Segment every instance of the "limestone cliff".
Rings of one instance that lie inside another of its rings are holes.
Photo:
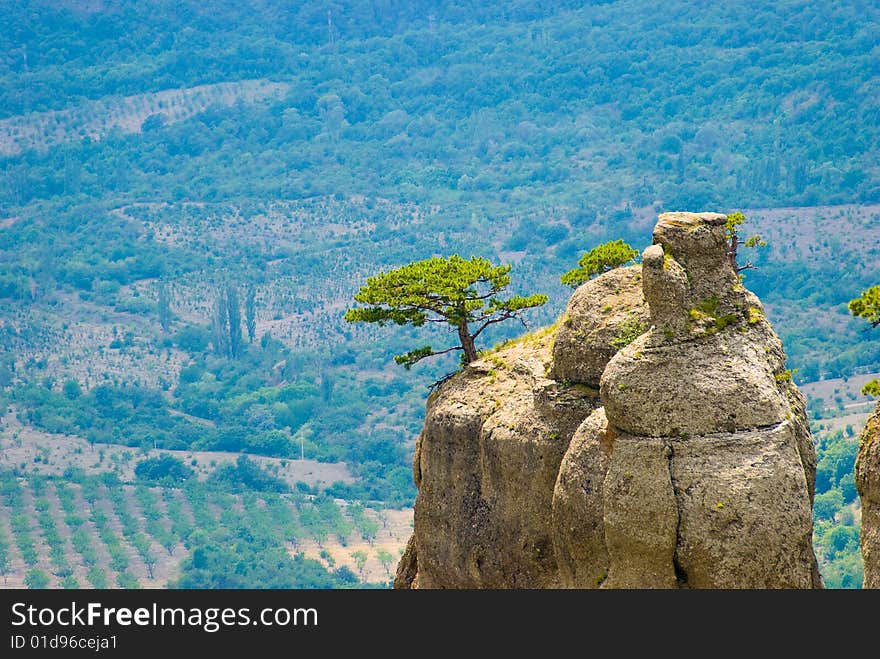
[[[641,265],[608,272],[576,290],[559,325],[480,359],[432,393],[413,464],[417,487],[414,533],[398,570],[395,587],[448,588],[620,587],[805,588],[821,586],[811,545],[811,513],[815,458],[802,398],[787,373],[781,343],[764,316],[760,301],[743,287],[727,257],[723,214],[662,214]]]
[[[880,588],[880,403],[877,408],[868,420],[860,438],[855,468],[855,476],[858,493],[861,501],[861,548],[864,564],[864,577],[863,588]]]

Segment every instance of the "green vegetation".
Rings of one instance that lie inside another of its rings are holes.
[[[210,482],[222,486],[223,491],[232,492],[258,491],[275,492],[285,492],[288,488],[287,484],[282,480],[269,474],[254,461],[249,459],[245,456],[239,456],[234,465],[225,465],[216,469],[210,476]]]
[[[875,205],[880,199],[874,37],[880,12],[870,3],[751,3],[743,0],[694,6],[681,0],[574,3],[113,3],[113,11],[93,11],[95,3],[30,3],[4,5],[4,30],[0,33],[0,409],[13,412],[25,425],[49,433],[67,433],[91,440],[99,469],[122,467],[103,458],[108,443],[139,449],[215,450],[346,463],[357,481],[334,484],[321,494],[391,506],[411,506],[415,494],[410,468],[413,441],[421,426],[425,386],[455,364],[450,354],[430,361],[405,377],[392,371],[388,355],[411,355],[412,345],[448,345],[447,322],[378,334],[368,323],[339,322],[358,281],[439,254],[484,254],[493,263],[514,263],[523,289],[548,291],[547,303],[530,310],[534,325],[549,324],[561,313],[568,296],[555,282],[589,245],[612,239],[647,245],[657,211],[750,208],[749,221],[767,238],[752,257],[748,285],[763,301],[801,383],[880,369],[880,342],[846,308],[853,293],[874,285],[880,255]],[[71,479],[69,488],[56,489],[64,519],[31,508],[19,484],[2,482],[8,512],[7,557],[15,566],[43,570],[53,585],[107,586],[147,579],[143,560],[179,550],[195,516],[210,530],[217,525],[216,510],[206,501],[191,513],[188,501],[165,493],[196,487],[188,463],[133,456],[137,482],[161,488],[161,502],[141,497],[146,522],[126,534],[107,531],[116,513],[101,481]],[[255,472],[244,462],[216,473],[208,486],[247,494],[249,482],[261,483],[260,497],[307,497],[318,491],[275,492],[274,474]],[[209,552],[193,583],[210,583],[231,556]],[[511,339],[521,328],[497,322],[478,337],[485,346]],[[760,245],[764,237],[739,240],[741,213],[731,213],[731,250]],[[369,516],[347,516],[367,538],[376,522]],[[73,552],[64,564],[57,535],[68,529]],[[724,313],[700,319],[709,333],[727,324]],[[305,518],[337,517],[300,500]],[[292,539],[311,535],[282,514]],[[336,521],[314,526],[325,539],[335,534]],[[635,323],[614,341],[622,345],[638,335]],[[289,567],[287,580],[312,567]],[[74,576],[65,573],[77,561],[85,568]],[[749,310],[746,321],[757,323],[760,313]]]
[[[32,568],[26,573],[25,580],[25,585],[30,589],[45,589],[49,587],[50,583],[49,576],[43,571],[37,568]]]
[[[759,308],[755,307],[749,307],[747,311],[747,321],[749,325],[754,325],[765,319],[763,312]]]
[[[359,427],[369,411],[363,399],[368,395],[377,400],[399,402],[399,396],[410,388],[402,378],[369,379],[359,387],[335,387],[332,373],[314,369],[314,362],[306,353],[292,351],[265,334],[259,344],[243,345],[239,359],[216,356],[205,350],[180,372],[180,383],[170,396],[145,386],[101,384],[73,399],[40,383],[24,384],[12,393],[23,421],[48,432],[80,435],[94,444],[123,444],[136,448],[215,450],[290,458],[304,457],[326,461],[346,460],[360,479],[357,484],[337,486],[347,497],[385,501],[398,506],[412,502],[414,492],[405,451],[392,428],[362,434]],[[190,477],[191,469],[168,456],[140,461],[134,472],[141,479],[167,484],[181,482]],[[409,432],[414,432],[419,422],[418,411],[413,408],[403,421]],[[350,351],[336,357],[341,363],[349,363]]]
[[[760,234],[755,234],[750,236],[744,240],[741,239],[739,233],[740,228],[747,220],[745,215],[741,212],[736,212],[727,215],[726,223],[727,239],[727,254],[731,265],[737,273],[757,267],[750,261],[743,265],[739,265],[737,258],[740,247],[752,248],[759,247],[766,247],[767,243],[762,238]]]
[[[28,536],[34,557],[23,577],[28,588],[64,587],[139,588],[179,568],[179,576],[168,584],[179,588],[354,588],[367,586],[345,566],[331,569],[295,550],[306,539],[322,542],[332,539],[344,546],[353,533],[372,543],[380,525],[362,504],[352,504],[343,510],[331,497],[292,493],[281,494],[245,488],[238,494],[228,494],[226,481],[201,483],[191,480],[182,488],[123,485],[111,476],[78,476],[71,480],[46,480],[36,475],[21,479],[15,472],[0,469],[0,514],[10,519],[16,535]],[[40,539],[33,537],[25,515],[17,515],[28,492],[34,500]],[[0,532],[0,572],[7,580],[12,571],[12,546]],[[58,528],[68,525],[73,553],[65,551]],[[52,512],[52,491],[46,484],[53,485],[61,515]],[[69,510],[83,514],[86,520],[71,517]]]
[[[10,547],[7,539],[4,533],[0,530],[0,576],[2,576],[4,581],[4,586],[8,585],[8,576],[11,571],[12,566],[11,565],[9,551],[10,553]]]
[[[847,304],[850,311],[854,316],[864,318],[874,327],[880,326],[880,284],[863,291],[860,297],[853,299]]]
[[[880,326],[880,284],[863,291],[860,297],[853,299],[848,303],[848,307],[853,316],[864,318],[869,322],[873,328]],[[863,394],[876,397],[880,396],[880,380],[874,379],[865,384],[861,390]]]
[[[567,272],[561,276],[561,282],[566,285],[575,288],[589,280],[595,276],[633,261],[638,257],[639,252],[621,240],[615,240],[600,245],[585,253],[578,261],[578,267]]]
[[[194,476],[195,472],[180,459],[167,454],[142,460],[136,465],[134,472],[137,478],[144,481],[170,486],[181,485]]]
[[[489,326],[512,319],[521,319],[521,312],[545,304],[548,299],[546,295],[514,296],[504,299],[498,296],[510,285],[510,265],[493,266],[488,259],[477,257],[467,260],[457,255],[446,258],[438,257],[408,264],[393,270],[370,277],[354,297],[355,301],[371,306],[351,308],[345,314],[346,321],[376,323],[380,326],[390,323],[420,327],[429,322],[447,324],[457,333],[460,345],[436,351],[428,345],[394,357],[395,361],[408,369],[423,358],[459,350],[463,352],[463,363],[467,364],[479,358],[474,342]]]
[[[738,315],[734,313],[721,313],[719,300],[715,295],[709,298],[701,301],[689,310],[689,321],[702,329],[703,335],[710,335],[723,330],[730,325],[737,323],[740,319]]]
[[[610,342],[610,346],[619,350],[625,347],[647,331],[650,327],[649,323],[635,316],[631,316],[620,324],[618,333]]]

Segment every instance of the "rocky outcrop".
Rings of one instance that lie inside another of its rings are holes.
[[[661,215],[641,266],[606,273],[576,290],[559,327],[517,343],[476,362],[444,384],[429,398],[424,429],[419,439],[414,464],[417,494],[414,536],[402,560],[396,585],[403,587],[807,588],[821,585],[812,548],[812,488],[816,462],[802,398],[786,370],[782,345],[765,318],[760,301],[743,287],[727,256],[725,215],[670,213]]]
[[[877,408],[869,418],[859,440],[859,449],[855,466],[855,477],[857,489],[861,502],[861,548],[864,565],[864,577],[863,588],[880,588],[880,403]]]
[[[419,493],[415,506],[415,547],[418,563],[419,587],[486,588],[514,587],[531,588],[556,586],[556,571],[547,519],[559,464],[575,429],[597,404],[596,391],[561,386],[544,375],[550,355],[546,338],[505,350],[477,363],[429,398],[425,427],[416,448],[415,475]]]

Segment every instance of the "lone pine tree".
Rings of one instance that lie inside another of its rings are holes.
[[[754,234],[743,240],[739,237],[739,228],[746,223],[747,219],[745,215],[741,212],[736,212],[727,215],[726,225],[727,237],[727,255],[731,265],[736,272],[739,273],[745,270],[757,268],[750,260],[744,265],[740,266],[737,260],[739,248],[741,247],[753,248],[766,246],[766,242],[762,238],[760,234]]]
[[[457,333],[460,344],[436,351],[430,346],[425,346],[394,357],[395,361],[407,368],[427,357],[462,350],[465,365],[477,359],[476,340],[487,327],[514,318],[522,321],[521,314],[524,310],[546,304],[548,297],[542,294],[504,298],[500,296],[510,283],[510,265],[495,266],[487,258],[475,257],[468,260],[455,255],[448,257],[436,257],[408,264],[399,268],[370,277],[354,297],[355,301],[369,306],[350,308],[345,315],[346,321],[377,323],[380,327],[388,324],[422,326],[428,323],[449,324]]]
[[[640,253],[622,240],[616,240],[607,242],[594,248],[582,256],[578,262],[578,267],[567,272],[561,276],[561,282],[569,287],[576,288],[593,277],[618,267],[634,260]]]

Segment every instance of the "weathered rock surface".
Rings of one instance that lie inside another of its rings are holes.
[[[414,535],[398,570],[397,587],[821,588],[811,541],[815,456],[803,399],[786,371],[783,347],[764,316],[760,301],[742,286],[728,258],[724,215],[673,213],[661,215],[641,266],[611,271],[576,290],[559,329],[496,352],[442,385],[430,398],[413,468],[418,487]]]
[[[569,301],[563,320],[556,333],[552,349],[553,360],[549,376],[557,381],[580,383],[598,387],[601,376],[607,363],[625,343],[648,329],[648,309],[642,294],[640,266],[631,266],[613,270],[577,289]]]
[[[533,588],[557,586],[558,582],[549,521],[553,488],[561,461],[573,432],[598,404],[597,392],[580,385],[565,386],[544,376],[550,357],[548,335],[498,352],[471,365],[465,372],[444,384],[429,398],[424,429],[419,439],[414,462],[419,493],[415,506],[415,551],[418,563],[418,586],[424,588]]]
[[[561,585],[587,588],[600,586],[607,579],[608,557],[604,533],[604,480],[610,463],[614,437],[608,431],[604,409],[599,408],[583,422],[575,433],[563,458],[555,485],[552,502],[552,532]]]
[[[864,577],[863,588],[880,588],[880,403],[877,408],[868,420],[859,440],[859,449],[855,466],[855,480],[861,503],[861,548],[864,565]]]
[[[677,543],[678,514],[669,465],[670,447],[663,439],[618,435],[613,442],[613,453],[604,482],[603,497],[604,537],[609,556],[609,576],[603,586],[613,588],[671,588],[677,585],[673,559]]]

